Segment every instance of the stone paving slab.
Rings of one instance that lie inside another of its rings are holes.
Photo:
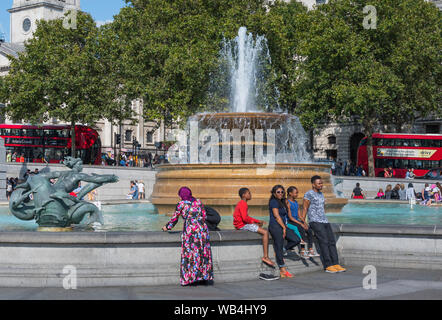
[[[335,274],[331,274],[320,271],[299,275],[292,279],[282,279],[274,281],[264,281],[260,280],[229,283],[215,283],[209,286],[181,287],[178,283],[176,286],[132,287],[82,288],[67,290],[61,288],[0,288],[0,300],[139,300],[239,300],[243,299],[258,300],[324,300],[331,299],[335,300],[399,299],[423,299],[442,300],[442,272],[435,270],[431,271],[427,270],[382,268],[377,268],[377,289],[365,290],[362,285],[363,280],[367,275],[362,273],[362,267],[349,267],[347,272]]]

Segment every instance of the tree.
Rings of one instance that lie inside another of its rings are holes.
[[[396,0],[392,1],[376,0],[332,0],[327,4],[300,16],[301,38],[296,53],[301,59],[295,76],[298,80],[295,86],[302,106],[297,110],[305,126],[315,126],[319,121],[323,122],[332,121],[341,122],[353,120],[360,123],[367,138],[370,176],[374,174],[374,165],[372,147],[372,135],[377,124],[385,124],[399,126],[410,121],[416,117],[441,112],[441,97],[442,61],[441,57],[442,37],[440,26],[442,25],[442,14],[434,5],[423,0]],[[363,11],[366,5],[372,5],[376,10],[376,27],[368,18],[368,14]],[[376,28],[370,29],[364,28],[364,22],[370,24]]]
[[[115,64],[111,58],[109,48],[106,44],[104,33],[98,28],[90,15],[79,11],[76,16],[77,21],[76,28],[63,28],[63,18],[49,21],[42,20],[37,22],[37,28],[32,39],[25,43],[25,51],[16,58],[11,57],[11,68],[9,73],[2,81],[0,99],[7,102],[5,112],[14,121],[22,120],[33,123],[41,123],[52,118],[56,118],[71,125],[71,155],[76,156],[75,136],[75,124],[93,124],[98,120],[105,118],[112,119],[131,116],[130,104],[121,93],[121,86],[117,77],[113,77]]]
[[[210,0],[177,0],[173,1],[153,0],[126,0],[129,6],[123,7],[112,23],[112,33],[117,41],[113,42],[119,48],[114,51],[119,53],[115,59],[121,63],[121,76],[124,80],[124,89],[128,96],[142,98],[144,107],[144,119],[155,120],[165,119],[167,121],[185,120],[188,116],[197,112],[207,110],[206,100],[211,76],[218,66],[218,55],[223,37],[232,38],[236,35],[240,26],[252,26],[251,31],[255,30],[266,13],[265,0],[228,0],[224,1]]]

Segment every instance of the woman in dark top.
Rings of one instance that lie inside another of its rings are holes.
[[[356,187],[353,189],[352,198],[355,199],[364,199],[364,194],[363,196],[362,189],[360,187],[360,183],[356,183]]]
[[[290,250],[291,249],[300,243],[300,239],[296,235],[291,229],[286,227],[288,216],[288,209],[286,203],[284,186],[276,185],[271,189],[271,197],[269,201],[269,212],[270,216],[269,221],[269,231],[273,239],[273,245],[278,266],[280,269],[280,278],[290,278],[294,276],[287,271],[283,257],[284,255],[284,239],[287,239],[287,244],[286,249]]]
[[[400,198],[399,189],[400,191],[400,185],[398,184],[396,184],[391,193],[391,199],[399,200]]]

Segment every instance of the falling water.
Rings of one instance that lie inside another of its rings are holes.
[[[279,94],[277,87],[273,85],[271,80],[275,77],[271,67],[271,59],[265,36],[258,36],[254,37],[245,27],[240,27],[238,34],[233,40],[227,39],[223,40],[219,56],[220,68],[212,75],[211,84],[211,88],[209,94],[209,102],[213,110],[220,110],[220,104],[227,102],[222,111],[241,112],[280,111],[278,102]]]
[[[208,145],[220,146],[226,142],[221,143],[219,139],[222,135],[220,130],[227,129],[231,130],[238,129],[243,133],[252,129],[253,139],[256,144],[256,130],[274,130],[275,137],[273,142],[269,140],[266,131],[264,138],[268,146],[276,146],[273,150],[266,146],[266,152],[275,152],[275,159],[277,163],[302,163],[311,162],[311,156],[307,150],[308,138],[299,120],[296,116],[282,112],[278,102],[279,98],[279,92],[272,80],[276,78],[272,70],[270,54],[265,36],[254,37],[245,27],[241,27],[233,40],[223,39],[222,46],[219,56],[219,69],[211,75],[211,88],[208,94],[208,110],[221,112],[221,113],[211,112],[190,116],[187,131],[190,132],[190,121],[198,123],[198,130],[213,129],[218,133],[216,139],[206,141]],[[232,145],[241,143],[243,155],[246,149],[244,135],[240,140],[228,142]],[[242,163],[254,163],[257,159],[243,157]],[[187,163],[187,156],[185,156],[181,163]],[[222,113],[228,110],[231,113]],[[257,146],[253,146],[255,152]],[[188,154],[189,149],[184,153]],[[189,139],[188,144],[192,143]]]

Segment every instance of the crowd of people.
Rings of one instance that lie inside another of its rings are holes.
[[[12,193],[16,188],[17,185],[27,180],[29,176],[39,174],[39,169],[37,168],[33,171],[32,172],[29,168],[25,173],[24,172],[23,179],[19,179],[18,177],[12,177],[6,178],[6,196],[7,200],[10,200],[10,197]]]
[[[274,280],[282,278],[292,278],[294,275],[288,271],[283,258],[288,255],[288,251],[294,251],[298,246],[300,258],[320,257],[325,272],[334,273],[347,271],[340,264],[334,234],[325,214],[325,199],[322,192],[323,184],[321,177],[316,175],[311,178],[312,189],[305,193],[303,200],[303,209],[301,210],[297,202],[298,190],[295,186],[290,186],[287,190],[281,185],[276,185],[272,188],[268,205],[269,211],[269,218],[268,229],[264,228],[265,222],[249,216],[247,202],[252,199],[252,194],[249,188],[245,187],[239,189],[238,194],[240,199],[233,213],[233,225],[237,230],[256,233],[262,235],[263,255],[260,261],[271,268],[279,267],[279,276],[261,273],[259,279],[268,280]],[[206,222],[207,217],[206,208],[199,199],[193,197],[190,189],[186,187],[181,187],[178,194],[181,199],[176,206],[176,210],[169,222],[161,230],[169,232],[177,223],[180,216],[184,219],[180,271],[180,282],[182,286],[211,282],[214,277],[214,273],[208,226]],[[269,235],[272,235],[276,263],[271,260],[268,253]],[[320,255],[313,250],[313,242],[314,236],[317,240],[317,249],[319,249]]]
[[[102,154],[102,165],[116,166],[129,167],[135,167],[154,168],[154,166],[159,164],[168,163],[168,160],[166,156],[157,154],[153,155],[149,151],[147,154],[137,155],[133,155],[129,153],[123,152],[115,157],[113,153],[107,152]]]
[[[22,152],[22,154],[18,154],[17,152],[11,153],[13,152],[9,151],[8,152],[6,155],[6,162],[25,162],[25,156]]]
[[[344,161],[338,160],[337,162],[334,158],[331,165],[331,171],[332,175],[343,176],[365,176],[367,175],[365,170],[364,170],[362,166],[357,166],[354,162],[350,160]]]
[[[420,201],[420,204],[425,205],[430,205],[434,203],[438,203],[442,202],[442,185],[438,182],[433,184],[425,183],[424,188],[420,191],[416,191],[414,187],[413,183],[408,183],[406,188],[404,183],[396,184],[393,188],[393,184],[388,184],[385,189],[379,188],[375,198],[373,199],[399,200],[406,201]],[[353,189],[351,197],[353,199],[366,199],[363,191],[360,186],[360,183],[356,183],[356,187]]]

